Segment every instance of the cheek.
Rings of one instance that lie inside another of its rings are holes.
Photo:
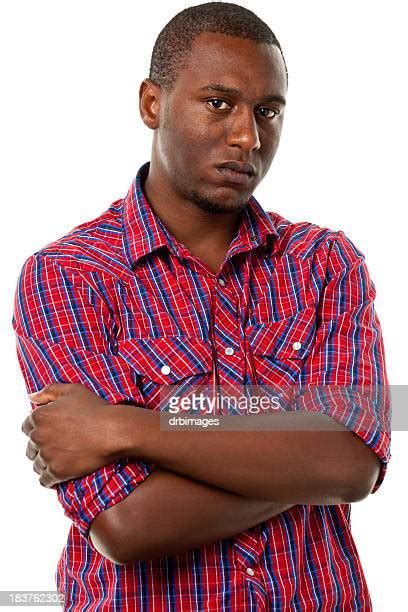
[[[200,144],[204,146],[209,143],[218,139],[222,133],[220,128],[214,130],[214,126],[203,121],[201,116],[197,116],[195,121],[191,121],[183,127],[182,139],[193,145],[199,146]]]
[[[189,166],[193,166],[197,163],[199,159],[207,158],[210,152],[216,145],[219,140],[219,136],[214,135],[214,130],[203,124],[198,122],[195,124],[189,121],[189,124],[184,126],[183,129],[177,130],[173,132],[168,141],[171,149],[170,153],[175,156],[184,160]]]
[[[262,179],[266,175],[272,163],[278,148],[279,141],[279,137],[277,136],[272,140],[268,140],[268,142],[263,144],[261,143],[262,174]]]
[[[263,148],[265,155],[265,159],[272,160],[276,152],[279,145],[282,129],[282,121],[278,122],[273,130],[264,133],[263,138],[261,136],[261,144]]]
[[[277,123],[277,126],[275,132],[276,147],[274,148],[277,148],[280,139],[283,126],[284,116],[283,114],[279,119]]]
[[[169,174],[181,186],[189,185],[194,182],[200,167],[202,166],[203,149],[200,139],[193,130],[185,130],[181,131],[172,129],[168,131],[162,151],[163,162],[165,163]]]
[[[190,147],[205,147],[213,142],[219,141],[223,136],[225,128],[222,121],[215,122],[213,117],[205,109],[201,103],[192,103],[187,108],[183,107],[182,111],[179,115],[180,119],[176,119],[177,124],[174,131],[177,132],[174,136],[181,144],[186,143]]]

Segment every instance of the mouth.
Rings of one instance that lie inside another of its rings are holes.
[[[256,173],[253,165],[237,162],[230,161],[216,166],[216,170],[223,182],[245,187],[250,185],[252,183]]]

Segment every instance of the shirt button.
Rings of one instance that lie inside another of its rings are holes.
[[[257,241],[257,236],[253,234],[253,235],[250,236],[250,240],[253,242]]]
[[[226,285],[226,281],[222,278],[220,277],[218,280],[218,284],[223,287]]]
[[[246,569],[246,573],[250,576],[254,576],[255,574],[254,570],[253,569],[249,567],[249,568]]]
[[[297,351],[298,350],[302,347],[302,345],[299,341],[293,343],[293,349]]]
[[[161,370],[162,374],[166,375],[170,374],[171,369],[170,368],[168,365],[163,365],[161,368]]]
[[[225,354],[228,355],[233,355],[234,353],[234,349],[230,347],[227,347],[225,350]]]

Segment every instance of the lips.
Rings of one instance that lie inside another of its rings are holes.
[[[229,161],[222,163],[217,166],[219,168],[225,168],[233,170],[237,172],[245,173],[250,175],[255,174],[255,169],[251,164],[239,162],[237,161]]]
[[[216,166],[217,172],[222,176],[223,182],[234,183],[232,184],[245,186],[250,184],[255,173],[255,168],[250,164],[233,161],[228,161]]]

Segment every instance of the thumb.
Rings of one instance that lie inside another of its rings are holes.
[[[35,404],[40,405],[46,404],[50,402],[58,399],[70,391],[71,384],[57,383],[51,383],[39,391],[28,394],[29,399]]]

